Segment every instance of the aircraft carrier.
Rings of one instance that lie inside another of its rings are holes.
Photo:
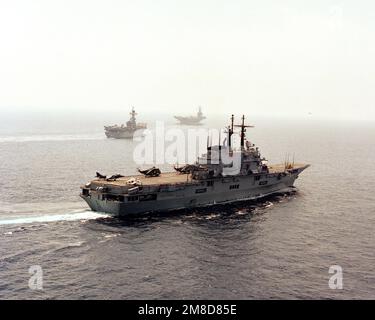
[[[144,213],[170,211],[178,209],[199,207],[260,198],[273,194],[290,190],[299,176],[310,165],[285,162],[284,164],[268,165],[268,161],[261,157],[258,147],[245,139],[246,128],[251,127],[246,125],[244,115],[240,125],[234,125],[234,118],[232,114],[231,123],[227,128],[227,137],[225,143],[214,146],[207,144],[207,153],[198,158],[196,163],[175,168],[174,172],[161,173],[159,169],[154,167],[147,170],[140,170],[141,175],[129,176],[115,175],[108,177],[97,172],[97,178],[82,186],[80,195],[87,203],[93,211],[105,212],[117,216],[135,215]],[[239,128],[240,146],[236,148],[232,145],[232,137],[235,132],[235,128]],[[222,157],[226,154],[226,160]]]
[[[136,113],[133,107],[131,114],[130,112],[131,118],[127,121],[126,125],[118,125],[106,126],[104,127],[107,138],[124,139],[129,139],[133,138],[134,133],[138,130],[143,130],[147,128],[147,125],[144,123],[137,123],[136,121],[136,117],[134,117],[138,114]]]
[[[196,116],[174,116],[174,118],[178,120],[182,125],[201,125],[201,121],[202,121],[207,118],[204,116],[202,112],[201,107],[199,107],[199,110]]]

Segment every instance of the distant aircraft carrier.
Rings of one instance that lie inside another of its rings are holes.
[[[104,127],[107,138],[124,139],[128,139],[133,138],[134,133],[138,130],[146,129],[147,125],[144,123],[137,123],[135,117],[137,114],[134,109],[135,108],[132,108],[132,112],[130,113],[131,117],[124,127],[123,123],[120,127],[119,125],[107,126]]]
[[[243,116],[241,125],[234,126],[234,117],[232,116],[230,126],[226,128],[228,135],[226,139],[227,143],[214,146],[207,145],[207,153],[198,158],[196,163],[175,168],[175,172],[161,173],[159,169],[154,167],[147,170],[140,170],[141,175],[131,176],[114,175],[109,177],[97,173],[96,179],[81,187],[82,191],[81,196],[88,204],[92,210],[104,212],[119,216],[197,207],[219,204],[237,201],[256,199],[275,193],[286,191],[291,188],[301,172],[308,168],[309,164],[298,164],[286,162],[278,165],[269,165],[266,159],[261,157],[259,149],[245,139],[246,127]],[[232,137],[235,127],[239,127],[241,141],[239,150],[232,146]],[[229,160],[233,159],[229,164],[222,161],[221,152],[228,152]],[[238,169],[230,174],[231,167],[233,168],[235,158],[240,160]],[[218,158],[213,157],[218,154]]]
[[[202,120],[206,119],[201,110],[201,107],[199,107],[199,110],[196,116],[190,116],[186,117],[180,116],[174,116],[178,121],[179,119],[180,124],[187,125],[200,125]]]

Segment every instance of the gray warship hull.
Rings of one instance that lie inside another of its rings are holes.
[[[115,130],[109,131],[109,130],[105,132],[107,138],[120,139],[132,139],[134,134],[137,131],[135,130],[121,130],[113,131]]]
[[[181,125],[202,125],[201,121],[202,121],[206,118],[191,117],[187,117],[175,116],[175,119],[177,119]]]
[[[186,116],[188,117],[182,116],[175,116],[173,117],[179,121],[181,125],[201,125],[203,120],[206,119],[201,110],[201,107],[199,107],[199,110],[196,116]]]
[[[82,192],[81,196],[93,211],[105,212],[117,216],[139,215],[143,213],[164,212],[187,208],[203,207],[241,201],[257,199],[277,193],[284,192],[290,190],[298,176],[309,165],[296,165],[292,169],[285,171],[275,170],[274,172],[260,175],[225,177],[204,181],[188,181],[167,186],[159,185],[157,181],[153,188],[149,189],[145,192],[132,195],[121,195],[121,188],[118,189],[118,197],[113,197],[115,187],[106,186],[111,194],[109,198],[102,191],[98,191],[94,188],[89,191]],[[186,176],[180,174],[180,180],[186,179]],[[163,179],[168,179],[168,174],[164,174]],[[176,174],[169,173],[175,178]],[[150,181],[157,178],[148,178]]]
[[[136,118],[135,116],[137,115],[133,108],[131,114],[130,112],[131,117],[129,121],[127,121],[126,126],[122,124],[121,126],[117,125],[108,126],[104,126],[105,132],[105,134],[107,138],[121,139],[132,139],[135,133],[139,130],[141,131],[147,128],[147,125],[144,123],[138,123],[136,122]]]

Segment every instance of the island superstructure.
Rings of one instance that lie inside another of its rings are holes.
[[[124,139],[129,139],[133,138],[134,133],[138,130],[143,130],[147,128],[147,125],[144,123],[137,123],[136,121],[136,117],[134,117],[138,114],[136,113],[133,107],[132,110],[130,114],[131,118],[126,122],[126,126],[122,124],[123,125],[118,125],[106,126],[104,127],[107,138]]]
[[[232,114],[231,123],[227,128],[226,144],[220,142],[214,146],[207,144],[207,152],[197,159],[196,163],[175,168],[175,172],[169,172],[163,173],[158,169],[154,167],[148,170],[140,170],[141,175],[128,176],[116,175],[109,177],[97,173],[97,178],[81,187],[81,196],[87,203],[93,211],[106,212],[118,216],[122,216],[214,205],[238,201],[258,199],[272,194],[289,190],[302,171],[310,166],[306,164],[288,163],[273,165],[269,165],[266,159],[261,156],[258,147],[245,139],[246,128],[244,115],[240,125],[234,125],[234,118]],[[235,128],[240,128],[240,148],[233,147],[233,134],[235,134]],[[227,159],[223,159],[223,154],[227,154]]]
[[[201,107],[200,106],[198,112],[196,116],[173,116],[181,123],[179,124],[188,125],[201,125],[201,121],[202,121],[207,118],[203,115]]]

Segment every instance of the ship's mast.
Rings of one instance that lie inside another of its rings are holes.
[[[234,130],[234,116],[232,113],[231,120],[231,124],[232,125],[228,126],[228,145],[230,149],[232,145],[232,137]]]
[[[199,106],[199,109],[197,115],[199,117],[201,117],[203,114],[201,110],[201,106]]]
[[[211,159],[211,149],[209,140],[210,138],[208,133],[207,138],[207,163],[210,163]]]
[[[245,121],[245,117],[243,114],[242,118],[241,131],[241,149],[245,148],[244,147],[245,133],[246,131],[244,121]]]
[[[241,150],[245,149],[244,148],[245,136],[246,128],[251,128],[255,126],[249,125],[245,125],[245,117],[243,114],[242,118],[242,122],[241,125],[235,125],[235,127],[240,127],[241,129],[240,138],[241,136]]]
[[[137,119],[135,117],[137,114],[134,109],[134,107],[132,107],[132,112],[130,113],[131,117],[131,119],[135,121]]]
[[[221,158],[221,148],[222,150],[221,143],[221,129],[219,132],[219,163],[221,164],[222,159]]]

